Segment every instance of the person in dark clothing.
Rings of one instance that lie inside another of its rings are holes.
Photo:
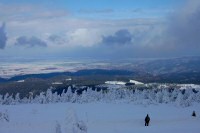
[[[148,114],[147,115],[145,118],[145,126],[149,126],[150,118]]]
[[[192,116],[195,117],[196,117],[196,115],[195,111],[193,111]]]

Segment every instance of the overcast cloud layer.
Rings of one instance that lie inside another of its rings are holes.
[[[1,27],[0,25],[0,49],[4,49],[6,45],[7,38],[5,30],[5,23],[3,23]]]
[[[174,48],[176,44],[178,48],[179,47],[180,47],[188,49],[192,48],[197,49],[195,48],[200,48],[200,7],[200,1],[196,0],[197,1],[189,1],[187,4],[187,6],[181,8],[181,10],[176,12],[175,14],[171,16],[169,24],[167,28],[167,38],[165,38],[170,40],[169,44],[170,43],[174,45]]]
[[[200,55],[200,2],[197,0],[183,0],[180,4],[170,8],[173,3],[164,9],[160,8],[145,8],[141,3],[141,7],[135,8],[127,7],[131,4],[123,4],[119,7],[116,7],[111,4],[107,7],[98,8],[92,7],[83,8],[84,6],[79,5],[77,10],[71,8],[73,7],[61,7],[57,8],[47,7],[39,3],[34,4],[28,3],[5,3],[0,1],[0,21],[2,25],[0,27],[0,56],[15,56],[16,51],[27,51],[17,55],[17,56],[30,57],[38,56],[38,54],[59,57],[63,56],[74,57],[110,58],[132,58],[137,57],[141,58],[146,57],[168,57],[194,55]],[[144,6],[147,1],[144,0]],[[163,0],[163,4],[167,3]],[[163,6],[161,2],[159,6]],[[40,47],[44,47],[41,51]]]

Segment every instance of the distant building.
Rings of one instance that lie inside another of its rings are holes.
[[[127,82],[119,81],[106,81],[105,84],[118,85],[125,85],[126,83]]]
[[[143,85],[144,83],[134,80],[130,80],[129,83],[134,83],[136,85]]]
[[[64,83],[60,82],[53,82],[52,85],[62,85]]]
[[[25,82],[25,80],[19,80],[16,82],[21,83]]]
[[[143,85],[144,83],[134,80],[130,80],[129,82],[117,81],[106,81],[105,84],[114,85],[119,85],[128,86],[139,85]]]
[[[71,81],[73,79],[70,78],[68,78],[64,80],[68,81]]]

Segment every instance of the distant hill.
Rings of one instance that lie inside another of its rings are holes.
[[[0,78],[0,84],[2,82],[6,82],[7,80],[3,78]]]
[[[0,78],[0,82],[9,82],[14,81],[23,80],[31,78],[35,78],[46,79],[55,77],[60,76],[86,76],[99,75],[103,75],[108,76],[106,75],[113,76],[117,76],[115,75],[122,76],[124,75],[129,76],[135,74],[135,72],[128,71],[124,70],[112,70],[96,69],[91,69],[86,70],[80,70],[76,72],[57,72],[53,73],[37,74],[33,74],[21,75],[10,78],[11,79],[6,79]]]
[[[111,70],[101,69],[92,69],[80,70],[76,72],[58,72],[42,74],[32,74],[20,75],[13,77],[9,79],[0,78],[0,94],[10,93],[14,95],[18,92],[24,96],[28,95],[30,91],[35,93],[33,94],[37,94],[42,91],[46,91],[49,87],[53,87],[61,91],[69,86],[73,85],[82,86],[91,86],[100,85],[105,83],[105,81],[124,81],[126,82],[132,79],[145,83],[169,83],[196,84],[200,84],[200,57],[181,57],[183,58],[163,59],[151,60],[134,62],[135,64],[130,66],[130,65],[120,69]],[[56,82],[62,84],[52,84]],[[65,80],[69,78],[73,80]],[[24,81],[25,82],[16,82],[19,81]]]
[[[177,58],[163,59],[159,59],[146,62],[142,63],[135,67],[137,69],[141,71],[142,71],[153,74],[154,75],[159,75],[173,73],[191,73],[200,72],[200,57],[198,56],[196,57],[185,57]]]

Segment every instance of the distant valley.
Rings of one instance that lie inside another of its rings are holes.
[[[49,68],[53,68],[50,63],[46,63],[49,65],[44,65],[39,64],[40,71],[36,72],[33,68],[33,73],[24,73],[18,74],[14,72],[16,75],[9,78],[4,78],[4,76],[0,78],[0,94],[5,94],[10,92],[14,94],[18,92],[22,93],[27,94],[31,91],[38,93],[42,91],[46,91],[50,87],[60,88],[61,90],[71,85],[86,86],[93,86],[103,84],[107,81],[129,81],[130,79],[134,79],[146,83],[170,83],[193,84],[200,84],[200,57],[183,57],[181,58],[164,59],[140,60],[130,60],[113,62],[103,61],[100,62],[96,61],[84,63],[85,62],[73,63],[69,63],[54,65],[55,69],[46,69]],[[30,72],[31,68],[38,65],[33,63],[33,65],[29,68],[23,68],[24,70],[28,70]],[[61,66],[62,66],[62,71],[55,71]],[[43,70],[49,70],[44,73],[39,72]],[[17,69],[15,65],[14,69],[18,71],[23,69]],[[2,65],[0,69],[6,69]],[[10,71],[14,71],[9,67]],[[67,71],[68,67],[71,70]],[[30,66],[26,64],[25,66]],[[72,80],[65,80],[70,79]]]

